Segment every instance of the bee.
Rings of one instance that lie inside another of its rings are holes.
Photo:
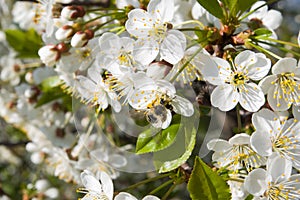
[[[146,120],[155,127],[158,128],[163,128],[164,124],[167,120],[170,113],[170,112],[164,105],[160,104],[156,105],[155,105],[148,110],[146,112]]]

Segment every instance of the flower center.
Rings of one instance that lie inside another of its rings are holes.
[[[172,26],[171,24],[167,23],[161,24],[155,23],[154,25],[153,23],[153,28],[148,31],[149,36],[154,38],[154,39],[160,43],[165,38],[168,28],[169,30]]]
[[[288,73],[284,74],[281,74],[281,77],[279,79],[279,83],[282,90],[284,94],[286,94],[290,95],[290,94],[295,92],[295,87],[299,87],[297,83],[296,82],[293,77],[294,77],[294,73]]]
[[[243,74],[243,72],[235,72],[233,76],[232,81],[235,86],[238,86],[243,85],[249,80],[248,77]]]

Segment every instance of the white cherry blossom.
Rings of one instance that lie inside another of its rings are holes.
[[[270,75],[261,80],[259,84],[261,87],[263,92],[267,95],[267,99],[269,104],[273,110],[278,111],[284,111],[290,108],[291,105],[300,105],[300,68],[297,64],[297,60],[293,58],[282,58],[273,65],[272,70],[272,75]]]
[[[98,71],[94,68],[89,68],[88,71],[88,77],[83,76],[79,76],[77,77],[79,81],[78,84],[78,91],[81,95],[83,100],[87,103],[91,103],[91,104],[99,106],[99,109],[105,109],[108,107],[109,103],[117,113],[121,110],[121,106],[117,99],[117,96],[115,92],[110,89],[110,87],[101,76],[100,72]]]
[[[82,200],[103,199],[108,200],[112,200],[113,198],[113,183],[109,175],[106,173],[102,171],[98,171],[95,175],[91,172],[87,170],[84,170],[81,174],[81,181],[85,188],[79,188],[78,191],[82,193],[86,193]]]
[[[211,159],[215,162],[215,164],[218,168],[225,167],[230,170],[233,170],[233,173],[238,173],[238,169],[239,170],[246,167],[247,171],[251,171],[254,167],[255,168],[259,167],[265,164],[266,160],[265,158],[259,155],[254,151],[250,145],[250,136],[245,133],[241,133],[234,136],[227,141],[222,139],[214,139],[210,141],[207,145],[209,150],[215,151]]]
[[[300,136],[298,132],[300,128],[300,123],[296,120],[292,118],[281,122],[278,115],[267,109],[263,109],[258,112],[253,114],[252,118],[252,122],[256,130],[251,136],[250,143],[251,141],[251,146],[259,155],[264,156],[270,156],[273,152],[277,152],[283,157],[288,160],[292,162],[294,167],[298,169],[300,168]]]
[[[254,199],[266,200],[281,199],[293,199],[295,200],[300,198],[300,181],[299,183],[300,178],[299,174],[291,175],[292,170],[292,166],[290,162],[275,154],[268,159],[267,166],[266,170],[261,168],[255,169],[249,173],[244,182],[244,186],[247,191],[254,196]]]
[[[246,110],[251,112],[255,112],[265,103],[265,99],[264,95],[260,86],[253,82],[261,79],[267,75],[271,66],[271,61],[264,54],[251,52],[253,51],[246,50],[240,53],[235,57],[234,62],[230,63],[223,59],[216,57],[212,57],[212,59],[215,63],[208,61],[210,60],[205,61],[207,66],[202,70],[204,77],[207,81],[217,86],[213,91],[211,95],[211,99],[212,105],[218,108],[223,111],[228,111],[232,109],[239,103]],[[213,67],[217,67],[220,70],[217,77],[215,73],[213,75]]]
[[[172,25],[170,23],[173,17],[174,13],[174,0],[151,0],[148,5],[147,11],[140,9],[135,9],[129,12],[128,17],[125,26],[127,31],[138,39],[135,44],[133,55],[136,60],[145,65],[150,64],[159,54],[160,58],[172,64],[176,64],[183,56],[186,45],[186,39],[183,33],[177,30],[172,29]]]

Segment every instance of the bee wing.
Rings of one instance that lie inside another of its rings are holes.
[[[162,126],[161,128],[164,129],[166,129],[170,124],[172,120],[172,115],[170,110],[166,109],[167,114],[166,112],[167,116],[167,117],[165,121],[163,121]]]

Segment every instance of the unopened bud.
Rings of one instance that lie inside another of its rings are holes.
[[[79,31],[72,37],[71,42],[71,46],[76,47],[82,47],[86,45],[90,39],[92,39],[94,35],[94,32],[90,30],[86,30],[84,31]]]
[[[54,66],[56,62],[60,59],[60,53],[56,47],[55,45],[46,45],[48,46],[43,46],[43,47],[39,49],[38,54],[39,55],[41,60],[45,65],[50,67]]]
[[[65,25],[61,27],[55,32],[55,35],[56,39],[60,41],[64,41],[70,39],[74,34],[74,30],[72,26],[68,25]]]
[[[68,7],[64,7],[61,12],[61,17],[65,18],[66,19],[71,21],[84,16],[85,15],[85,11],[83,7],[81,6],[66,6]]]

